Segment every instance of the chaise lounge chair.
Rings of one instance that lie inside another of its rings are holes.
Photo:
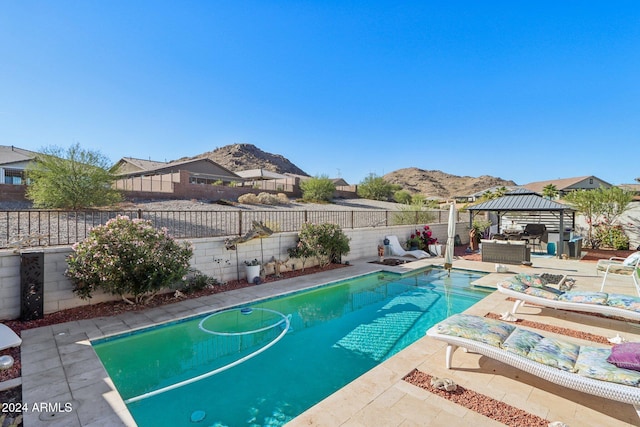
[[[392,235],[390,236],[385,236],[385,238],[389,240],[389,245],[392,255],[397,256],[411,256],[420,259],[430,257],[428,253],[422,250],[413,250],[407,251],[403,249],[396,235]]]
[[[21,338],[11,329],[7,326],[3,324],[0,324],[0,351],[8,348],[20,346],[22,342]]]
[[[614,275],[631,276],[636,287],[636,291],[640,296],[640,284],[638,281],[638,276],[636,271],[640,265],[640,252],[634,252],[626,258],[618,257],[612,257],[606,260],[599,260],[596,266],[596,273],[604,272],[604,275],[600,291],[603,291],[607,277],[610,274]]]
[[[570,310],[614,316],[640,321],[640,297],[620,294],[598,292],[572,291],[561,292],[557,289],[546,285],[539,275],[532,275],[521,273],[498,283],[497,288],[499,292],[516,299],[511,312],[513,315],[526,302],[552,308]]]
[[[520,328],[508,323],[471,315],[457,314],[437,324],[426,332],[429,337],[446,342],[446,368],[451,369],[452,355],[457,348],[461,347],[509,365],[556,384],[589,394],[633,405],[640,416],[640,371],[621,368],[615,365],[629,366],[619,360],[607,361],[617,358],[617,349],[583,346],[554,337],[546,337],[535,332]],[[625,343],[619,345],[620,352],[624,352],[624,346],[638,343]]]

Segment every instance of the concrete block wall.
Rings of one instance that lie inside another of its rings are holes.
[[[237,250],[227,250],[224,245],[225,238],[212,238],[192,239],[194,251],[190,266],[208,275],[222,281],[226,281],[245,278],[244,261],[256,259],[267,264],[275,257],[280,260],[288,259],[287,249],[294,246],[297,240],[297,232],[276,233],[266,238],[253,240],[237,245]],[[44,310],[46,314],[74,307],[102,302],[119,298],[111,295],[97,292],[91,300],[82,300],[73,293],[73,286],[64,274],[67,267],[66,258],[71,252],[71,246],[59,246],[27,251],[44,251]],[[342,257],[342,262],[360,259],[377,259],[377,246],[382,244],[385,235],[396,235],[401,243],[415,230],[416,226],[393,226],[343,230],[350,239],[350,253]],[[20,255],[10,250],[1,250],[0,255],[0,320],[15,319],[20,316]],[[445,243],[447,234],[446,223],[430,227],[440,242]],[[460,223],[458,229],[463,242],[468,244],[468,225]],[[294,264],[297,270],[302,268],[301,260],[289,260],[284,270],[291,269]],[[317,265],[317,260],[310,259],[305,262],[305,267]],[[265,265],[266,274],[273,274],[273,266]]]

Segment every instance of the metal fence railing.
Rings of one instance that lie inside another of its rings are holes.
[[[361,228],[407,224],[430,224],[447,223],[448,212],[439,210],[414,212],[379,210],[368,210],[316,211],[312,210],[230,211],[156,211],[135,210],[103,211],[90,210],[84,211],[28,210],[0,211],[0,248],[42,246],[70,245],[85,239],[92,228],[105,223],[110,219],[120,215],[149,220],[157,228],[165,227],[171,235],[177,238],[196,238],[243,235],[251,228],[254,221],[262,222],[275,232],[290,232],[299,231],[305,222],[318,223],[334,223],[345,229]],[[462,221],[459,213],[458,221]]]

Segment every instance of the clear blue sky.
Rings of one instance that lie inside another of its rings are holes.
[[[267,152],[281,154],[311,175],[342,176],[351,183],[360,183],[370,172],[380,176],[399,168],[414,167],[465,176],[492,175],[524,184],[532,181],[593,175],[613,184],[632,183],[640,173],[640,1],[414,1],[144,1],[130,0],[52,1],[5,1],[0,6],[0,144],[35,150],[54,145],[66,148],[77,141],[83,148],[101,151],[114,162],[124,156],[164,161],[195,155],[232,143],[251,143]]]

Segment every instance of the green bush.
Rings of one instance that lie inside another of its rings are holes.
[[[302,200],[308,202],[329,202],[332,200],[335,189],[334,183],[325,175],[314,177],[301,182],[300,187],[303,193]]]
[[[215,278],[207,275],[196,269],[190,271],[185,278],[180,290],[186,294],[197,292],[207,288],[210,288],[217,285],[220,285],[220,282]]]
[[[410,193],[406,190],[399,190],[394,193],[393,199],[394,197],[395,202],[405,204],[410,204],[412,199],[412,197]]]
[[[358,186],[357,191],[358,196],[362,198],[382,201],[386,201],[391,199],[395,192],[396,192],[402,188],[400,186],[386,181],[384,178],[376,176],[374,173],[370,173]]]
[[[621,226],[612,226],[600,225],[595,227],[594,240],[599,247],[610,248],[616,250],[629,250],[629,240]]]
[[[181,280],[189,270],[189,261],[193,253],[191,245],[187,242],[180,244],[167,234],[166,229],[155,229],[149,221],[136,219],[132,220],[125,216],[118,216],[105,224],[93,228],[86,239],[73,245],[73,253],[67,257],[68,267],[66,274],[74,284],[73,291],[83,299],[91,298],[96,288],[121,297],[126,301],[132,303],[146,302],[161,290]],[[127,299],[128,294],[133,296],[133,301]]]

